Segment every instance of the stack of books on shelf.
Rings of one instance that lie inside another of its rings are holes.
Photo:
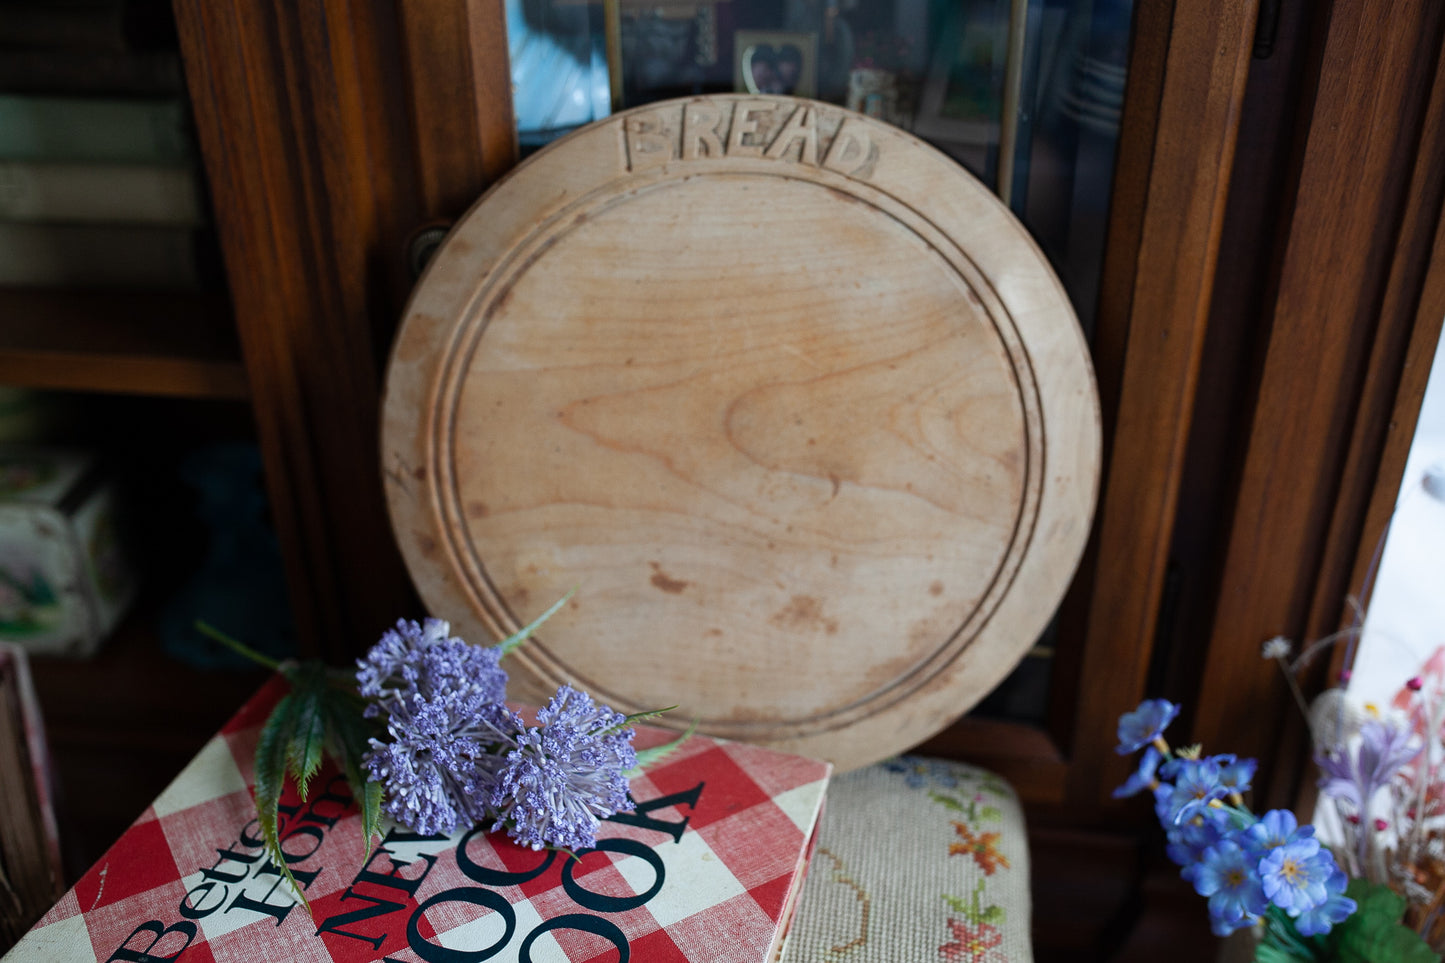
[[[156,0],[7,0],[0,16],[0,285],[26,287],[83,287],[145,289],[193,289],[203,286],[210,246],[199,165],[168,5]]]

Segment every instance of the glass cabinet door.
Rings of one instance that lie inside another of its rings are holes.
[[[669,98],[728,92],[803,96],[834,103],[905,129],[949,155],[1007,201],[1055,266],[1088,338],[1094,327],[1129,49],[1133,0],[609,0],[505,0],[517,139],[524,155],[579,127],[615,112]],[[1039,723],[1048,716],[1054,633],[1050,630],[1005,682],[978,708],[984,714]]]
[[[514,110],[523,154],[571,130],[620,110],[667,98],[732,91],[812,97],[856,110],[910,131],[956,159],[1006,200],[1042,246],[1068,290],[1086,332],[1092,332],[1126,71],[1133,0],[565,0],[506,0]]]

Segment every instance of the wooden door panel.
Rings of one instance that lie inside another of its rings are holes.
[[[1259,658],[1259,645],[1274,635],[1313,637],[1337,623],[1363,531],[1363,517],[1411,334],[1440,206],[1439,104],[1428,101],[1439,63],[1442,11],[1438,6],[1382,3],[1334,10],[1328,30],[1269,330],[1269,341],[1229,532],[1220,588],[1197,703],[1194,737],[1211,749],[1273,760],[1288,704],[1277,666]],[[1293,787],[1279,786],[1273,796],[1287,802]],[[1296,742],[1287,745],[1292,761],[1305,748]]]

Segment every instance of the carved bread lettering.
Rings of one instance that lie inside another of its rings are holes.
[[[625,171],[643,171],[676,162],[704,162],[726,158],[755,158],[826,169],[850,178],[867,179],[873,175],[880,152],[867,123],[818,103],[793,99],[747,98],[730,101],[708,99],[666,104],[650,110],[633,112],[620,119],[623,133]]]

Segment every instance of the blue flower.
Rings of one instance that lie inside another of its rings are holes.
[[[1163,731],[1179,713],[1180,707],[1162,699],[1147,700],[1134,710],[1121,716],[1118,725],[1119,745],[1116,750],[1120,755],[1127,755],[1160,737]]]
[[[1158,785],[1157,770],[1164,757],[1154,746],[1148,745],[1135,772],[1120,786],[1113,791],[1112,796],[1116,799],[1132,796],[1146,789]]]
[[[1345,872],[1337,866],[1325,885],[1327,899],[1318,905],[1302,912],[1295,918],[1294,925],[1300,934],[1307,937],[1327,934],[1337,924],[1348,918],[1357,908],[1356,902],[1343,895],[1348,885],[1348,878]]]
[[[1264,892],[1271,902],[1294,917],[1324,904],[1329,895],[1326,886],[1337,868],[1332,855],[1311,836],[1293,838],[1283,845],[1270,850],[1259,860],[1259,871]]]
[[[1220,769],[1218,763],[1211,759],[1198,760],[1179,760],[1176,779],[1172,786],[1164,785],[1156,796],[1156,810],[1162,823],[1166,826],[1180,824],[1198,814],[1213,801],[1221,798],[1228,793],[1227,788],[1220,784]]]
[[[1295,816],[1290,810],[1270,810],[1255,823],[1243,830],[1241,843],[1258,857],[1262,857],[1269,851],[1285,845],[1296,839],[1314,837],[1314,828],[1310,825],[1299,827]]]
[[[1213,757],[1220,767],[1220,784],[1231,793],[1243,794],[1249,790],[1258,765],[1256,760],[1251,758],[1237,759],[1231,754]]]
[[[497,816],[493,829],[505,828],[513,839],[534,849],[549,847],[576,850],[593,846],[600,819],[631,807],[626,772],[637,764],[632,742],[633,732],[623,715],[596,703],[586,694],[564,685],[538,714],[540,726],[519,735],[489,801]]]
[[[1183,874],[1201,896],[1207,896],[1212,928],[1216,935],[1223,936],[1255,921],[1269,908],[1256,866],[1244,849],[1231,839],[1225,839],[1205,851],[1200,862],[1186,868]]]
[[[1221,810],[1206,807],[1199,815],[1168,831],[1166,853],[1178,866],[1185,867],[1200,861],[1205,851],[1233,833],[1228,814]]]

